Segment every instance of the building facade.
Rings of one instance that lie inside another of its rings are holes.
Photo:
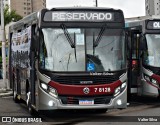
[[[33,12],[35,12],[41,9],[46,8],[46,0],[10,0],[10,9],[12,10],[16,10],[16,13],[22,16],[23,17],[24,17],[32,13]]]
[[[160,0],[145,0],[146,16],[147,15],[160,15]]]

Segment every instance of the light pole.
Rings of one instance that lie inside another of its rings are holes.
[[[95,7],[98,7],[98,0],[95,0]]]
[[[7,89],[9,89],[9,87],[6,83],[6,59],[5,44],[6,40],[5,33],[4,18],[4,9],[3,0],[1,0],[1,31],[2,35],[1,33],[2,37],[2,61],[3,69],[2,67],[3,77],[3,84],[5,84]]]
[[[95,0],[96,4],[96,7],[98,7],[98,0]]]

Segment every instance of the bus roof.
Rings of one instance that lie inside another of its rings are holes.
[[[15,23],[8,28],[11,30],[18,29],[18,27],[22,27],[22,26],[31,24],[32,22],[32,24],[35,23],[40,23],[36,21],[38,21],[38,18],[41,18],[41,16],[38,16],[42,14],[42,12],[53,11],[68,11],[66,10],[71,11],[75,11],[73,10],[78,11],[85,11],[83,10],[90,11],[107,11],[114,12],[118,12],[123,14],[123,11],[119,9],[108,8],[104,7],[55,7],[57,8],[45,9],[47,8],[43,9],[39,10],[41,11],[35,12],[25,17],[19,21]],[[123,19],[123,16],[122,17]]]
[[[57,8],[52,8],[47,10],[109,10],[122,11],[121,9],[117,9],[105,7],[55,7]]]
[[[144,33],[159,33],[160,27],[160,16],[153,15],[151,16],[144,16],[140,17],[126,18],[125,21],[125,28],[138,29],[136,28],[140,29],[142,29],[140,30]],[[140,27],[142,28],[138,28],[139,27]]]
[[[160,16],[156,15],[151,15],[153,16],[145,16],[135,17],[129,18],[125,18],[125,25],[126,29],[128,27],[138,26],[143,25],[141,26],[145,25],[145,21],[159,20],[160,20]]]

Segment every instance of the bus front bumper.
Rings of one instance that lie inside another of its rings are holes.
[[[66,109],[114,109],[112,108],[119,109],[123,109],[127,107],[127,86],[124,91],[112,99],[111,99],[110,103],[106,104],[102,104],[86,105],[66,104],[62,104],[61,100],[50,95],[39,87],[39,97],[40,97],[38,101],[38,103],[36,107],[37,107],[37,110],[49,110]]]

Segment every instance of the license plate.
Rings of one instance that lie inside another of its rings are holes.
[[[79,105],[94,105],[94,100],[79,100]]]

